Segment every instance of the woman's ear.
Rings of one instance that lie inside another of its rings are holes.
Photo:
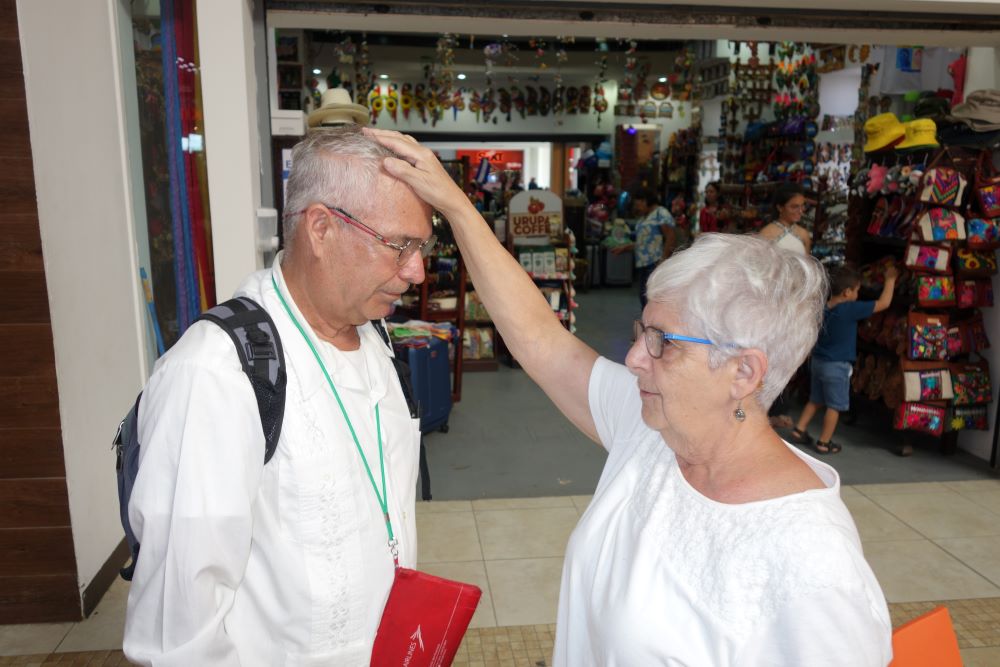
[[[762,383],[768,367],[767,359],[763,352],[757,349],[750,348],[741,351],[739,355],[735,358],[736,370],[732,385],[732,397],[737,400],[743,400],[758,390]]]

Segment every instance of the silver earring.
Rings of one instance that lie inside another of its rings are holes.
[[[746,418],[746,412],[742,409],[741,405],[742,401],[740,401],[736,409],[733,413],[734,418],[739,422],[743,422]]]

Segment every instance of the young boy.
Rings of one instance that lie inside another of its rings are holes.
[[[836,269],[830,275],[831,296],[826,304],[823,326],[812,354],[810,398],[791,434],[790,440],[798,444],[808,444],[812,441],[806,430],[809,423],[821,406],[826,406],[821,433],[814,446],[819,454],[838,453],[843,448],[831,440],[841,413],[849,408],[850,378],[852,367],[856,359],[857,322],[890,307],[898,272],[893,264],[886,266],[884,287],[877,301],[857,301],[861,281],[858,271],[846,265]]]

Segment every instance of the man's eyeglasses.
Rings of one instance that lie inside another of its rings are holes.
[[[332,213],[345,222],[372,236],[384,245],[398,252],[397,265],[402,266],[418,251],[425,259],[433,250],[437,241],[436,235],[432,235],[424,241],[410,238],[402,244],[392,242],[344,210],[337,207],[321,204]]]
[[[708,345],[714,345],[712,340],[665,332],[654,327],[646,326],[639,320],[635,320],[633,324],[633,342],[641,337],[644,339],[647,350],[651,357],[658,359],[662,357],[664,348],[665,341],[678,341],[689,342]]]

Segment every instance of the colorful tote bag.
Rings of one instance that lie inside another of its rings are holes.
[[[986,404],[992,401],[992,393],[989,369],[984,360],[977,363],[953,364],[951,370],[954,399],[955,405],[971,405]]]
[[[947,368],[939,368],[932,370],[922,370],[904,371],[904,400],[917,402],[924,401],[931,401],[950,400],[954,397],[951,374]]]
[[[921,202],[941,206],[958,206],[962,200],[967,184],[965,177],[956,169],[949,167],[934,167],[925,172],[922,181],[919,197]]]
[[[969,248],[980,250],[996,249],[1000,244],[1000,218],[971,218],[966,221],[967,233],[967,241]]]
[[[928,273],[947,274],[951,272],[950,262],[951,258],[951,250],[945,247],[912,243],[907,246],[904,258],[904,265],[912,271],[920,273]]]
[[[971,406],[956,406],[953,411],[952,417],[950,421],[950,426],[952,430],[989,430],[987,408],[985,405],[975,405]]]
[[[956,305],[960,308],[993,307],[994,302],[992,281],[988,279],[963,279],[956,281]]]
[[[981,155],[976,169],[975,186],[975,198],[983,215],[989,218],[1000,217],[1000,176],[996,172],[993,162],[993,150],[984,150]]]
[[[966,227],[964,217],[956,211],[936,206],[927,210],[919,219],[917,223],[917,228],[920,240],[926,242],[960,241],[966,239]]]
[[[904,402],[896,409],[894,428],[898,430],[909,430],[927,433],[932,435],[939,436],[944,432],[945,408],[937,406],[914,402]]]
[[[956,302],[956,295],[953,279],[949,276],[932,276],[926,275],[917,277],[917,296],[919,305],[923,307],[947,307],[954,306]]]
[[[908,317],[909,329],[909,346],[908,357],[913,360],[944,360],[948,358],[947,330],[948,326],[947,316],[911,312]]]
[[[997,263],[995,251],[989,250],[985,251],[966,248],[958,248],[955,253],[955,274],[962,277],[988,277],[997,273]]]

